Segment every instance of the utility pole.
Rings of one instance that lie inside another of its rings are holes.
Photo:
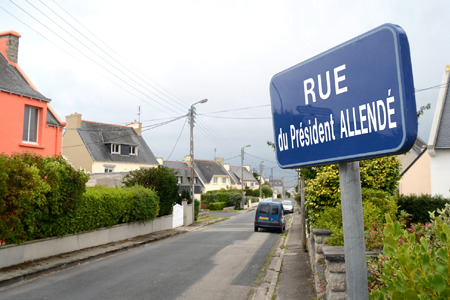
[[[241,148],[241,207],[244,208],[245,204],[244,186],[244,180],[243,176],[244,172],[243,170],[244,152],[244,148],[252,146],[250,144]]]
[[[193,136],[194,118],[194,114],[195,110],[194,105],[198,104],[199,103],[204,103],[208,101],[207,99],[203,99],[191,105],[191,107],[189,111],[190,119],[190,155],[191,169],[190,184],[192,204],[192,222],[196,221],[195,220],[195,202],[194,179],[195,175],[194,162],[194,140]]]

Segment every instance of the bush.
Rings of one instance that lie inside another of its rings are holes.
[[[211,210],[211,204],[213,203],[222,202],[226,202],[226,206],[235,206],[236,209],[240,209],[242,196],[241,195],[241,191],[236,189],[232,189],[234,190],[223,190],[209,191],[206,193],[201,195],[202,203],[204,203],[208,202],[209,203],[209,207]]]
[[[170,168],[162,166],[154,168],[133,170],[123,178],[123,182],[125,186],[130,187],[134,186],[137,184],[147,188],[153,188],[158,194],[160,203],[159,204],[160,208],[159,215],[162,216],[172,214],[173,204],[177,201],[179,188],[177,179]]]
[[[370,250],[381,245],[372,240],[377,238],[377,234],[373,235],[377,228],[382,227],[385,222],[386,215],[392,217],[396,215],[397,213],[396,197],[386,192],[366,188],[362,189],[363,211],[364,226],[366,235],[366,248]],[[340,246],[344,245],[342,214],[341,202],[339,202],[335,207],[325,207],[318,218],[313,221],[313,227],[318,228],[329,229],[333,232],[331,238],[327,239],[327,243],[332,246]]]
[[[339,169],[337,164],[319,167],[315,169],[315,173],[316,177],[308,181],[305,188],[306,205],[310,219],[313,220],[319,216],[324,208],[328,206],[333,207],[340,202],[339,175]],[[375,159],[360,161],[360,168],[361,188],[387,192],[391,196],[396,194],[399,177],[399,170],[400,164],[398,160],[395,156],[388,156]]]
[[[8,156],[0,153],[0,243],[6,243],[11,244],[60,234],[61,230],[60,224],[81,198],[88,178],[81,170],[76,170],[60,156],[44,157],[30,153],[21,153]]]
[[[439,209],[443,209],[445,207],[446,203],[450,203],[450,199],[445,198],[441,196],[434,196],[423,194],[419,196],[415,195],[410,195],[406,196],[404,195],[399,196],[398,203],[399,209],[405,211],[411,215],[408,221],[408,226],[412,223],[420,223],[424,224],[430,222],[430,217],[429,212],[435,211]]]
[[[449,271],[450,259],[450,230],[447,223],[441,223],[439,219],[435,218],[433,222],[433,231],[430,235],[430,240],[439,240],[443,247],[435,247],[424,237],[418,238],[415,232],[410,232],[401,229],[401,224],[398,222],[394,223],[388,215],[387,218],[387,225],[384,231],[385,238],[383,240],[384,245],[383,252],[371,266],[372,275],[370,286],[376,288],[371,290],[370,299],[448,299],[450,296],[450,275]]]
[[[209,209],[213,211],[214,209],[214,211],[223,210],[227,205],[227,203],[225,202],[217,202],[213,203],[209,203]]]
[[[92,187],[88,188],[82,199],[71,213],[67,217],[64,224],[65,230],[64,234],[73,233],[77,233],[106,227],[110,227],[118,224],[138,221],[142,222],[150,220],[156,217],[159,209],[157,192],[137,185],[133,187],[115,188],[100,186]]]
[[[195,204],[194,209],[194,221],[197,221],[198,220],[198,216],[200,208],[200,201],[196,200],[195,199],[194,206]]]
[[[270,185],[266,184],[263,184],[262,189],[263,198],[265,198],[272,197],[273,193],[273,192]]]

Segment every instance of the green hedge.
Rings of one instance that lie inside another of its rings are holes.
[[[201,195],[202,204],[203,203],[210,203],[208,204],[219,202],[226,202],[226,206],[231,206],[240,207],[241,199],[241,190],[234,189],[232,190],[221,190],[209,191],[206,193]]]
[[[76,170],[60,156],[50,157],[43,157],[30,153],[22,153],[9,156],[0,153],[0,244],[12,244],[57,235],[61,232],[61,224],[68,214],[82,197],[85,190],[85,185],[89,177],[80,170]]]
[[[434,196],[424,194],[420,195],[409,195],[407,196],[403,195],[399,196],[398,201],[399,211],[402,210],[406,211],[407,213],[411,215],[409,223],[421,223],[425,224],[430,222],[429,212],[435,211],[438,209],[443,209],[446,203],[450,203],[450,199],[444,197],[439,195],[438,196]]]
[[[42,157],[38,155],[29,153],[22,153],[9,156],[0,153],[0,244],[16,244],[32,240],[86,231],[127,222],[144,221],[152,219],[158,215],[159,209],[159,199],[155,191],[138,186],[127,188],[114,188],[98,187],[86,189],[85,185],[89,178],[82,170],[76,170],[60,156],[50,157]]]
[[[209,205],[209,209],[213,211],[223,210],[227,205],[227,203],[225,202],[217,202],[215,203],[210,203]]]
[[[153,219],[158,215],[159,209],[159,200],[155,191],[137,185],[133,187],[112,188],[101,186],[92,187],[88,188],[82,199],[71,213],[66,221],[66,229],[64,233],[77,233],[107,227],[113,226],[117,224],[141,221],[145,221]]]

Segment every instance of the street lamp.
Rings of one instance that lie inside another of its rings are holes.
[[[208,101],[208,99],[203,99],[191,105],[191,107],[189,111],[190,117],[190,158],[191,166],[190,187],[191,191],[192,207],[192,221],[194,224],[195,218],[195,202],[194,195],[195,197],[194,188],[194,178],[195,174],[194,165],[194,141],[193,137],[194,117],[194,112],[195,108],[194,107],[195,105],[200,103],[204,103]]]
[[[244,192],[244,186],[243,169],[244,152],[244,148],[252,146],[250,144],[241,148],[241,189],[242,193],[241,198],[241,207],[244,208],[244,203],[245,205],[244,199],[245,201]]]

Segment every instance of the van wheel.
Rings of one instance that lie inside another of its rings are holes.
[[[280,228],[280,233],[284,233],[285,231],[285,227],[284,226]]]
[[[257,232],[258,232],[258,227],[256,226],[254,226],[254,231]]]

